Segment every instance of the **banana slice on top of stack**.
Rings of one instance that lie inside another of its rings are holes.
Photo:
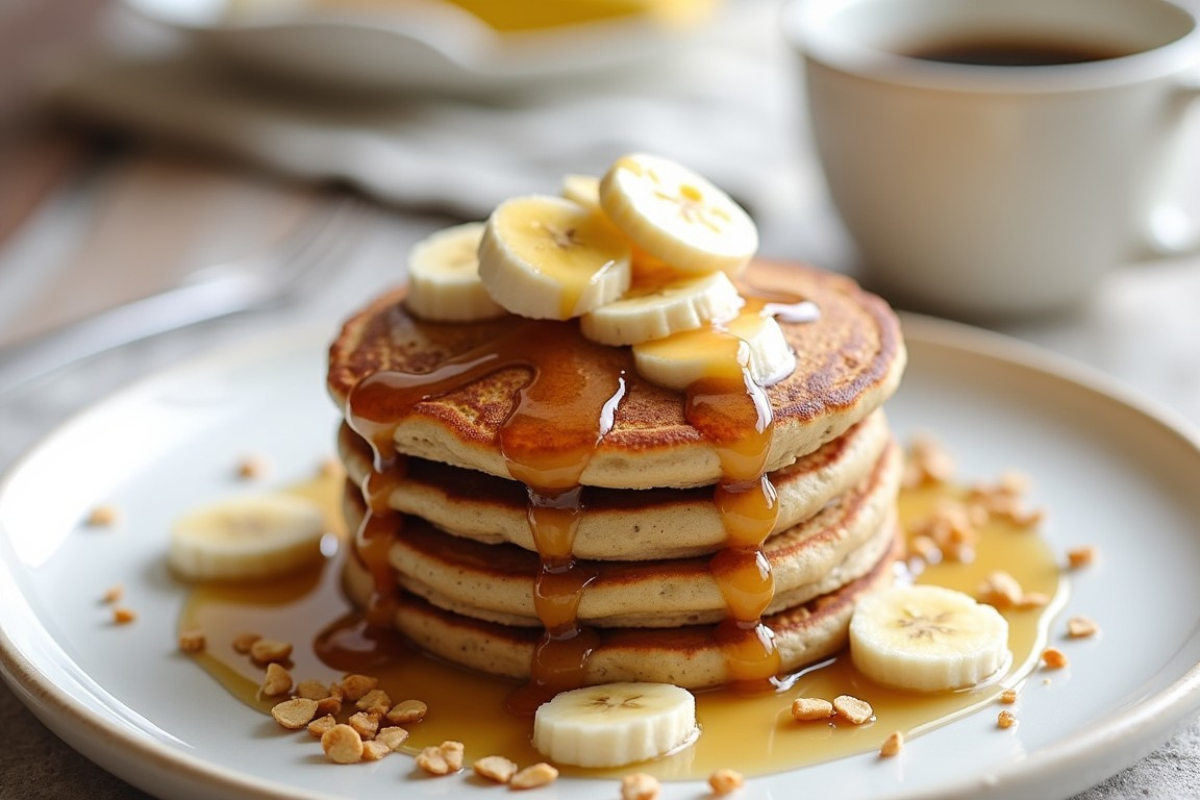
[[[642,153],[620,157],[603,177],[573,174],[564,176],[560,197],[535,195],[513,198],[500,204],[485,223],[471,223],[434,234],[416,247],[410,260],[409,310],[427,320],[457,322],[491,318],[505,311],[534,319],[578,319],[584,336],[603,345],[632,346],[640,375],[667,388],[681,389],[701,375],[710,374],[712,358],[700,355],[692,340],[698,331],[716,331],[735,353],[738,369],[747,368],[755,381],[767,386],[790,374],[796,360],[773,316],[774,306],[748,305],[730,278],[737,276],[757,250],[758,234],[752,219],[728,195],[694,172],[667,159]],[[468,247],[476,242],[474,258]]]

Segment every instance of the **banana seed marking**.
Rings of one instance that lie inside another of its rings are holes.
[[[617,701],[611,696],[606,695],[596,698],[589,702],[587,705],[608,711],[624,708],[632,709],[643,708],[645,704],[641,702],[643,695],[637,695]]]
[[[952,616],[952,612],[942,612],[933,617],[906,609],[907,618],[896,621],[898,627],[909,629],[908,636],[913,639],[932,638],[937,634],[951,634],[955,631],[954,627],[945,624]]]

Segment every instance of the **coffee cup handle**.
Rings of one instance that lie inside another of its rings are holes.
[[[1185,74],[1179,81],[1174,100],[1176,104],[1175,112],[1180,118],[1178,127],[1180,132],[1166,161],[1165,180],[1158,200],[1151,207],[1143,226],[1143,247],[1150,258],[1164,258],[1200,251],[1200,221],[1197,217],[1200,202],[1185,204],[1183,200],[1200,169],[1200,147],[1195,146],[1200,139],[1200,69]],[[1190,193],[1200,198],[1192,188]]]

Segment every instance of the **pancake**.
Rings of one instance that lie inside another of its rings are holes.
[[[725,543],[726,531],[713,502],[712,487],[626,491],[589,487],[582,499],[587,512],[582,515],[572,549],[577,558],[593,560],[645,560],[689,557],[717,551]],[[419,517],[452,534],[488,544],[510,543],[531,551],[536,551],[528,520],[528,496],[524,484],[422,459],[409,459],[402,480],[396,481],[387,502],[392,509]],[[872,472],[889,442],[889,432],[882,411],[876,411],[838,438],[769,476],[778,494],[780,511],[775,532],[786,530],[817,514],[825,505],[852,488]],[[365,442],[344,425],[339,435],[339,450],[349,478],[357,487],[371,468],[371,454]]]
[[[582,684],[591,685],[620,681],[666,682],[694,690],[729,683],[732,678],[725,656],[715,638],[714,625],[692,625],[673,628],[601,628],[599,643],[587,660]],[[479,620],[440,609],[408,592],[397,592],[394,627],[420,647],[449,661],[474,670],[516,679],[529,679],[534,649],[541,637],[541,629],[506,626]],[[765,617],[763,621],[774,633],[783,672],[789,672],[840,651],[847,643],[849,622],[857,598],[892,583],[894,562],[901,550],[898,532],[893,532],[893,547],[867,574],[836,590],[794,608]],[[348,559],[345,586],[354,601],[365,603],[373,587],[371,576],[353,559]]]
[[[894,510],[901,469],[900,448],[891,444],[867,480],[813,517],[771,538],[763,548],[774,578],[775,595],[766,612],[773,613],[833,589],[868,570],[881,557],[895,525]],[[487,545],[459,539],[438,531],[418,517],[403,517],[388,556],[402,586],[443,608],[505,624],[540,626],[532,596],[533,583],[542,563],[537,555],[511,545]],[[710,566],[710,556],[635,562],[576,562],[576,568],[593,577],[582,594],[577,611],[577,620],[585,625],[665,627],[719,621],[727,616],[727,603]],[[347,494],[349,519],[362,512],[362,500],[352,488]],[[866,553],[849,565],[846,560],[865,547]]]
[[[581,485],[614,488],[692,487],[716,483],[723,475],[716,447],[685,419],[684,396],[637,378],[629,348],[602,347],[584,340],[575,321],[557,322],[509,317],[469,324],[429,323],[414,319],[403,306],[404,289],[386,293],[348,321],[329,350],[328,389],[339,406],[347,409],[353,387],[374,373],[427,373],[455,357],[481,356],[475,363],[484,363],[503,341],[554,341],[570,353],[577,375],[624,375],[623,395],[612,413],[612,426],[595,446],[579,479]],[[846,277],[797,265],[755,262],[744,278],[757,291],[768,291],[813,301],[821,311],[818,321],[780,324],[798,359],[794,373],[766,390],[774,421],[765,469],[775,471],[839,436],[874,410],[897,388],[906,358],[898,322],[888,305]],[[533,373],[528,366],[502,366],[521,362],[522,353],[508,353],[496,370],[430,395],[388,421],[388,431],[399,453],[505,477],[510,475],[499,435]],[[547,425],[538,430],[538,446],[553,454],[561,447],[559,426]]]

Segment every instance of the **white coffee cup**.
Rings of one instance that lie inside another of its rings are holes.
[[[1200,31],[1197,8],[1178,0],[795,0],[784,13],[785,32],[803,56],[808,111],[816,146],[833,201],[861,254],[864,281],[900,303],[962,317],[998,317],[1047,312],[1075,304],[1112,268],[1137,259],[1147,245],[1159,252],[1184,246],[1177,210],[1164,205],[1165,185],[1188,127],[1191,147],[1200,148],[1200,126],[1183,125],[1187,109],[1200,94]],[[1032,66],[945,63],[920,57],[950,46],[1000,53],[1005,59],[1021,48],[1072,46],[1109,58]]]

